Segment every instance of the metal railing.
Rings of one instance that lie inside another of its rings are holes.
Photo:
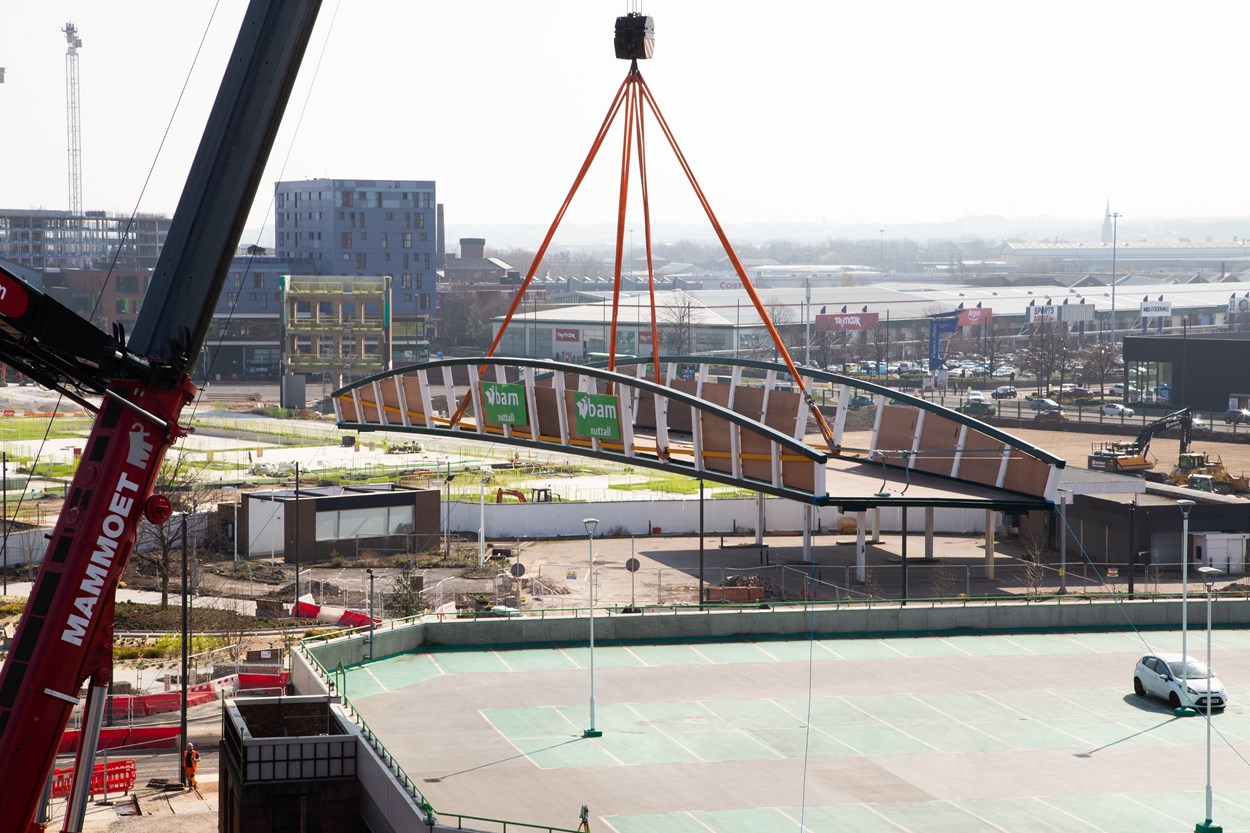
[[[456,820],[456,829],[482,830],[481,828],[464,828],[465,820],[490,824],[501,833],[511,830],[520,831],[543,831],[547,833],[578,833],[575,829],[498,819],[436,810],[420,790],[398,761],[364,719],[346,693],[341,674],[328,672],[318,659],[305,644],[320,641],[323,637],[314,637],[298,643],[298,649],[327,687],[333,684],[350,719],[359,727],[361,738],[365,740],[391,774],[400,788],[415,802],[425,816],[424,822],[432,827],[439,822],[439,817]],[[365,628],[336,633],[333,638],[369,630]],[[400,623],[411,624],[416,617],[410,617]]]

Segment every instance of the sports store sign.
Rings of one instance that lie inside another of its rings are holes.
[[[556,343],[570,343],[577,344],[581,342],[580,330],[576,328],[555,328],[555,339]]]
[[[505,425],[520,426],[528,425],[528,417],[526,391],[523,385],[487,382],[482,382],[482,394],[485,418],[487,422]]]

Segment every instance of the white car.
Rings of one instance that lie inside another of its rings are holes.
[[[1185,706],[1206,710],[1209,700],[1211,710],[1222,711],[1229,701],[1224,686],[1209,670],[1206,665],[1190,657],[1186,658],[1178,653],[1160,653],[1143,655],[1135,665],[1133,682],[1134,692],[1139,696],[1151,695],[1166,701],[1173,709]]]
[[[984,402],[984,396],[982,392],[977,390],[968,391],[967,398],[967,402]]]
[[[1134,416],[1134,410],[1118,403],[1104,403],[1101,407],[1101,412],[1103,416],[1120,417],[1130,417]]]

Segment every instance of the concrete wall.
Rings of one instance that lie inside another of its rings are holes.
[[[592,515],[600,520],[599,533],[614,534],[617,529],[631,535],[648,535],[657,526],[664,534],[696,534],[699,530],[699,502],[697,495],[678,498],[636,501],[609,500],[591,503],[567,500],[541,504],[493,503],[493,495],[488,494],[485,509],[486,538],[493,541],[521,538],[584,537],[583,518]],[[758,526],[757,501],[753,498],[705,499],[704,504],[704,529],[708,535],[743,533]],[[939,534],[970,534],[985,532],[985,512],[980,509],[936,509],[934,513],[935,532]],[[765,531],[800,531],[803,527],[803,503],[770,497],[765,503]],[[477,536],[482,507],[478,502],[452,501],[447,523],[452,531]],[[834,507],[823,507],[813,511],[813,529],[826,532],[837,529],[843,514]],[[881,508],[881,528],[884,533],[901,530],[901,508]],[[924,534],[924,510],[913,509],[909,516],[909,533]]]
[[[1067,601],[1060,603],[1011,599],[995,604],[925,606],[888,604],[821,609],[817,611],[760,609],[742,613],[698,612],[599,615],[595,621],[596,643],[643,641],[687,642],[744,638],[801,638],[812,631],[821,636],[939,635],[1011,631],[1125,630],[1126,617],[1141,628],[1179,627],[1182,606],[1180,600],[1140,600],[1123,602],[1123,609],[1110,602]],[[474,648],[586,643],[589,625],[585,617],[522,618],[409,623],[376,631],[375,656],[379,658],[422,648]],[[345,667],[363,661],[366,649],[363,636],[348,636],[309,647],[325,668],[332,670],[341,661]],[[1212,607],[1214,625],[1245,627],[1250,621],[1250,599],[1220,599]],[[293,653],[293,680],[298,693],[324,693],[324,687],[309,667],[296,671],[304,658]],[[1205,628],[1205,606],[1197,601],[1190,605],[1190,629]]]

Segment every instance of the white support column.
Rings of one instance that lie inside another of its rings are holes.
[[[863,584],[866,580],[866,544],[865,535],[866,513],[858,510],[855,515],[856,519],[856,581]]]
[[[390,424],[386,413],[380,380],[375,380],[371,385],[377,412],[379,424],[383,426]]]
[[[935,557],[934,552],[934,508],[926,505],[924,515],[925,552],[924,559],[931,560]]]
[[[451,428],[450,419],[457,409],[458,405],[458,400],[451,368],[448,364],[442,367],[444,397],[445,401],[446,413],[448,420],[448,428]]]
[[[535,385],[535,368],[531,367],[523,368],[522,382],[525,388],[530,434],[531,440],[540,441],[539,423]]]
[[[758,547],[763,545],[763,538],[766,521],[765,512],[765,495],[761,492],[756,492],[757,513],[757,517],[755,543]]]
[[[559,441],[562,446],[568,446],[570,437],[569,433],[567,407],[567,393],[565,383],[565,375],[562,371],[552,375],[552,384],[556,395],[559,432]]]
[[[400,417],[400,423],[405,427],[411,427],[411,418],[404,386],[403,382],[404,376],[398,373],[390,377],[395,390],[397,403]]]
[[[469,364],[466,368],[468,373],[469,385],[469,393],[473,404],[475,429],[478,434],[484,434],[484,419],[485,413],[482,402],[480,380],[477,366]]]
[[[986,579],[991,580],[995,579],[994,562],[995,549],[994,546],[994,509],[985,509],[986,517],[985,544],[986,566]]]
[[[848,386],[844,384],[837,387],[837,406],[833,429],[834,441],[836,446],[841,446],[845,423],[849,408],[850,395]]]
[[[430,394],[429,375],[427,370],[421,370],[417,372],[418,382],[418,392],[422,417],[423,422],[426,428],[434,428],[434,420],[432,404],[432,398]]]
[[[875,507],[871,510],[872,524],[872,538],[871,543],[877,544],[880,543],[881,513],[880,507]]]
[[[956,448],[953,460],[950,476],[957,479],[959,475],[959,471],[962,461],[962,457],[967,441],[968,429],[966,425],[961,425],[956,443]]]
[[[811,563],[813,559],[812,550],[812,504],[804,504],[803,511],[804,522],[803,539],[803,554],[802,558],[805,563]]]

